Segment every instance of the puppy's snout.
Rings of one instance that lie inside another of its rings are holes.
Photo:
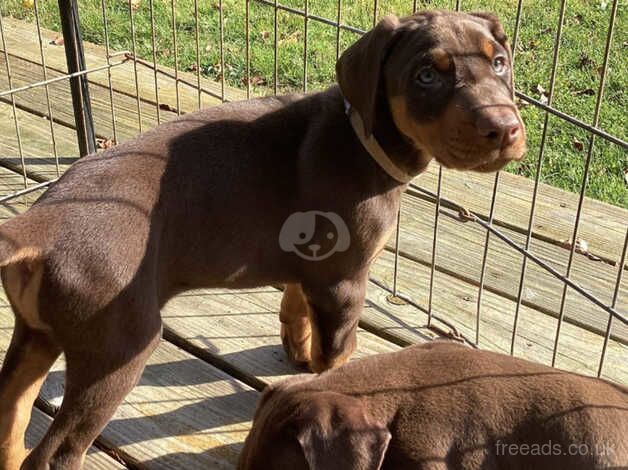
[[[479,135],[498,146],[503,147],[509,146],[516,142],[521,133],[521,125],[516,115],[511,111],[502,111],[498,112],[489,112],[483,113],[476,119],[476,128]]]

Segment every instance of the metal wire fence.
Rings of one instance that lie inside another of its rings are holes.
[[[628,226],[618,259],[606,260],[615,270],[615,280],[610,302],[595,294],[572,278],[572,267],[579,252],[578,241],[596,143],[603,141],[625,153],[628,145],[622,138],[600,128],[600,117],[605,98],[609,65],[619,8],[618,0],[609,5],[607,33],[591,122],[586,122],[554,106],[559,77],[558,68],[567,10],[567,0],[561,0],[555,31],[548,89],[541,100],[518,90],[516,95],[520,101],[543,113],[542,129],[536,151],[533,187],[523,242],[513,239],[506,221],[495,219],[497,201],[500,191],[500,173],[494,176],[488,214],[467,210],[463,201],[450,200],[443,195],[443,168],[438,169],[435,191],[413,182],[408,189],[408,194],[434,204],[434,213],[427,303],[418,302],[399,287],[399,263],[403,256],[403,241],[400,236],[401,211],[395,241],[392,283],[375,278],[371,281],[389,292],[393,298],[401,299],[427,315],[427,326],[437,328],[436,323],[443,325],[455,336],[461,337],[476,347],[480,341],[491,242],[496,239],[521,255],[516,293],[508,299],[515,305],[509,351],[516,355],[516,345],[530,263],[559,280],[562,285],[552,352],[551,364],[555,366],[566,315],[568,294],[574,293],[606,314],[606,326],[601,333],[603,340],[596,375],[602,375],[608,346],[615,323],[628,325],[628,318],[619,306],[628,245]],[[46,187],[57,179],[32,184],[23,148],[16,96],[31,89],[44,87],[47,115],[57,178],[61,173],[49,86],[62,80],[87,85],[87,75],[106,70],[110,101],[110,111],[114,142],[119,142],[113,86],[112,69],[132,61],[133,67],[138,131],[145,131],[138,70],[145,67],[151,69],[154,81],[154,104],[157,124],[161,122],[163,109],[159,81],[165,77],[172,80],[176,97],[174,111],[182,113],[181,87],[195,88],[198,108],[202,106],[205,95],[229,102],[226,71],[225,24],[225,5],[219,0],[214,5],[218,12],[217,36],[218,46],[219,92],[204,85],[201,40],[204,26],[200,10],[203,0],[193,0],[187,26],[193,29],[193,58],[189,67],[196,79],[180,71],[177,0],[168,0],[173,68],[161,66],[158,56],[159,41],[155,0],[148,0],[150,57],[140,58],[137,25],[137,10],[134,0],[125,5],[129,28],[128,51],[111,52],[109,6],[106,0],[99,0],[102,13],[102,43],[106,49],[105,63],[89,68],[79,60],[74,71],[48,78],[41,28],[39,2],[35,0],[33,14],[37,30],[43,80],[15,87],[12,80],[11,55],[6,43],[2,12],[0,10],[0,26],[8,89],[0,92],[0,100],[11,105],[24,189],[0,198],[2,203]],[[587,138],[580,188],[568,245],[569,251],[565,270],[560,270],[533,250],[532,241],[540,237],[535,228],[542,171],[552,119],[586,132]],[[281,52],[279,15],[302,19],[302,31],[297,39],[302,46],[300,87],[304,92],[310,89],[311,59],[309,33],[314,26],[327,29],[336,58],[349,43],[365,30],[344,22],[344,0],[334,1],[335,15],[323,16],[312,12],[313,1],[280,3],[276,0],[242,0],[237,8],[244,10],[244,23],[236,27],[244,29],[244,45],[237,53],[243,56],[245,97],[254,97],[258,91],[253,70],[253,8],[263,10],[272,16],[273,32],[267,35],[272,38],[272,79],[265,89],[277,94],[283,91],[279,56]],[[485,230],[477,290],[474,334],[461,334],[447,312],[436,311],[434,300],[438,293],[435,287],[440,262],[452,253],[442,253],[439,245],[441,217],[456,213],[458,222],[475,224]],[[77,90],[74,95],[81,105],[77,108],[76,125],[79,140],[88,141],[90,124],[78,121],[88,119],[89,98]],[[519,0],[509,20],[512,49],[516,60],[521,36],[523,0]],[[374,25],[381,16],[383,3],[376,0],[363,7]],[[432,2],[408,1],[408,10],[416,11]],[[445,6],[456,10],[467,9],[463,0]],[[71,8],[75,2],[60,1],[60,5]],[[90,146],[81,146],[82,153],[86,153]],[[82,54],[76,47],[71,53]]]

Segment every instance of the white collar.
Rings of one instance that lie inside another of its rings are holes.
[[[355,133],[363,146],[371,156],[388,175],[400,183],[405,184],[409,183],[416,175],[410,175],[396,165],[389,157],[372,134],[368,138],[365,134],[363,120],[357,111],[353,108],[349,102],[345,99],[344,101],[345,111],[349,119]]]

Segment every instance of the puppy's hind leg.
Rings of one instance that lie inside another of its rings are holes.
[[[0,239],[0,273],[5,290],[15,315],[15,325],[11,343],[5,356],[0,375],[0,468],[12,470],[19,468],[26,454],[24,443],[24,434],[30,420],[33,403],[50,368],[62,351],[49,334],[49,328],[39,318],[39,292],[44,269],[44,261],[40,251],[34,247],[14,250]]]
[[[32,407],[41,386],[50,368],[61,352],[57,344],[53,342],[47,333],[30,328],[20,317],[16,315],[16,321],[11,343],[5,357],[0,374],[0,468],[4,470],[18,470],[27,454],[24,445],[24,434],[30,420]]]
[[[280,311],[281,331],[281,337],[284,349],[291,361],[300,367],[307,365],[311,359],[311,326],[308,311],[308,305],[300,285],[298,284],[287,284],[282,299]]]
[[[108,311],[98,315],[98,324],[90,324],[80,331],[74,331],[75,347],[63,347],[67,362],[66,387],[63,402],[50,428],[40,443],[29,455],[23,465],[22,470],[77,470],[81,468],[87,450],[114,413],[121,402],[136,384],[150,355],[160,341],[161,325],[158,310],[150,314],[125,311]]]

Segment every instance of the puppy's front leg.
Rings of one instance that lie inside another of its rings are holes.
[[[311,359],[311,325],[309,317],[307,301],[301,288],[300,284],[288,284],[285,288],[282,299],[280,312],[281,330],[281,337],[284,349],[290,360],[296,365],[300,367],[307,365]]]
[[[357,342],[357,327],[364,303],[368,271],[364,270],[357,278],[342,281],[336,284],[325,286],[302,285],[308,304],[312,332],[310,369],[317,373],[340,366],[346,362],[355,349]]]

